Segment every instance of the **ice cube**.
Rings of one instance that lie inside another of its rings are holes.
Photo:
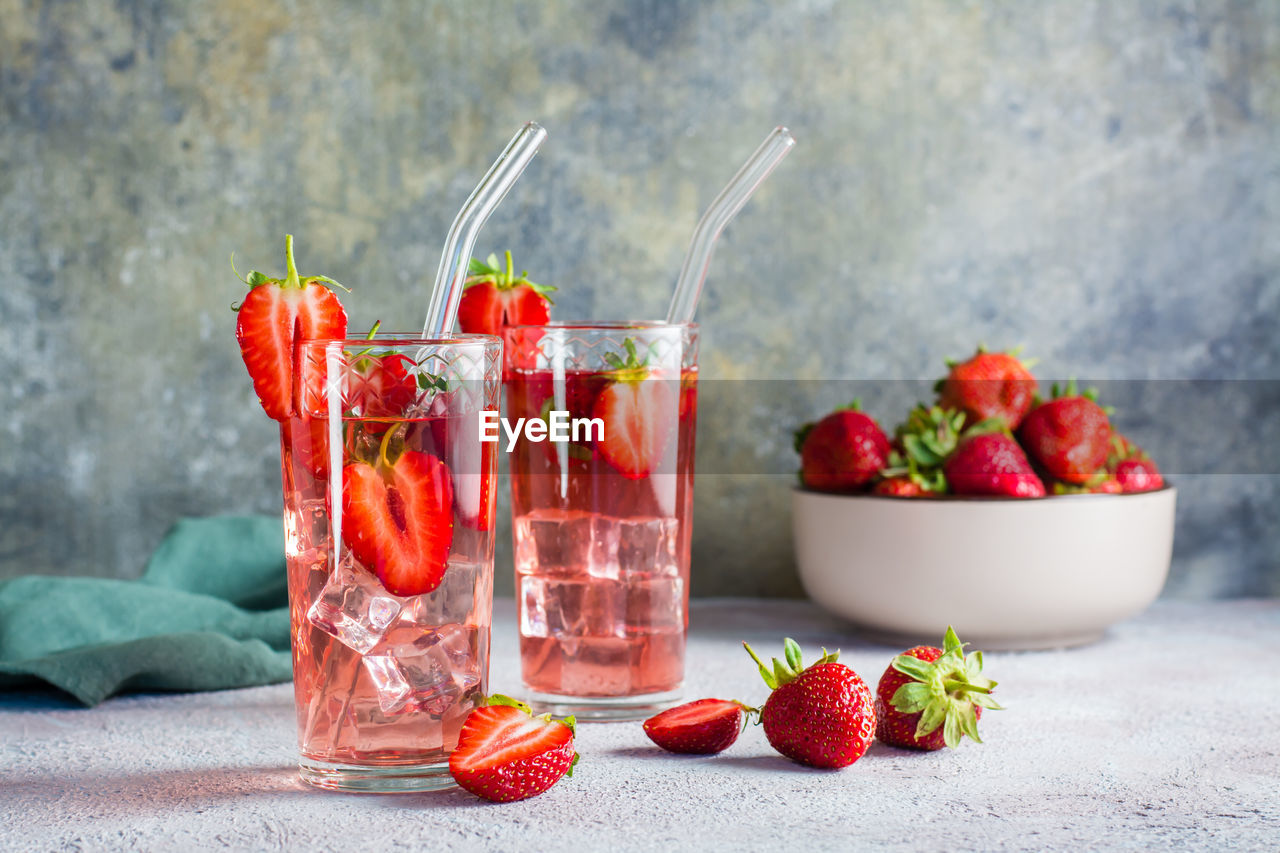
[[[454,624],[431,628],[415,623],[406,610],[380,644],[364,656],[363,662],[377,690],[381,710],[387,715],[416,709],[438,717],[480,685],[481,662],[477,628]]]
[[[600,579],[585,580],[581,579],[547,578],[524,574],[520,579],[522,636],[531,637],[554,637],[562,640],[580,637],[625,637],[625,584],[619,581]]]
[[[677,537],[679,526],[676,518],[650,517],[618,519],[617,571],[620,576],[625,577],[638,573],[675,577],[679,575],[677,556]]]
[[[376,577],[356,565],[349,554],[338,563],[308,610],[307,617],[310,623],[360,654],[365,654],[376,646],[402,609],[402,601],[387,592]]]
[[[637,577],[628,582],[625,619],[628,635],[662,634],[675,633],[685,630],[684,585],[680,577]]]
[[[552,575],[576,575],[587,574],[597,577],[617,578],[618,531],[615,519],[587,512],[547,510],[533,512],[516,520],[516,564],[519,571],[529,574]]]
[[[453,558],[449,563],[440,584],[433,592],[412,597],[405,600],[405,607],[413,612],[409,615],[415,623],[429,627],[472,620],[477,601],[486,601],[490,595],[488,587],[482,586],[487,577],[478,563]]]

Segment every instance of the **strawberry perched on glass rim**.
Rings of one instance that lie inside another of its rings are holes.
[[[549,321],[551,301],[547,294],[556,290],[554,286],[537,284],[528,280],[526,272],[522,271],[518,277],[514,273],[511,252],[505,253],[505,267],[500,267],[496,255],[489,255],[485,263],[472,258],[459,307],[456,321],[463,332],[501,336],[505,327],[520,325],[544,325]]]
[[[237,313],[236,336],[256,393],[265,412],[274,420],[284,421],[298,414],[293,385],[297,342],[301,340],[322,338],[343,339],[347,333],[347,315],[337,296],[325,284],[342,286],[327,276],[299,276],[294,260],[292,235],[286,235],[287,276],[283,279],[273,279],[253,269],[243,280],[251,289],[236,309]]]

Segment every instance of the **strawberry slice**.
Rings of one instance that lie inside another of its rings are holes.
[[[400,597],[432,592],[439,586],[444,576],[453,535],[452,520],[452,486],[448,469],[435,455],[405,450],[393,464],[388,462],[385,453],[388,442],[384,438],[382,451],[375,465],[361,460],[349,463],[343,468],[343,540],[360,563],[375,573],[387,591]]]
[[[292,235],[286,235],[287,275],[285,279],[272,279],[257,271],[251,271],[245,280],[251,289],[238,308],[236,333],[243,358],[264,411],[274,420],[283,421],[297,413],[293,392],[296,342],[303,339],[328,338],[342,339],[346,336],[347,316],[337,296],[321,283],[338,284],[325,276],[299,276],[294,262]]]
[[[612,382],[597,396],[591,416],[604,421],[604,436],[596,445],[602,456],[628,479],[642,479],[648,476],[660,465],[673,427],[678,416],[677,382],[654,379],[645,360],[638,359],[633,339],[629,338],[624,341],[627,357],[625,361],[613,353],[606,357],[615,369],[608,375]]]
[[[514,274],[511,254],[508,250],[505,254],[505,270],[499,268],[497,256],[490,254],[486,264],[472,258],[468,276],[458,310],[458,323],[463,332],[496,335],[501,335],[505,327],[515,325],[544,325],[549,321],[551,301],[546,294],[557,288],[529,282],[523,270],[518,278]]]
[[[643,725],[646,735],[661,748],[670,752],[685,754],[710,754],[719,753],[734,743],[745,725],[744,712],[751,715],[755,710],[735,701],[718,699],[702,699],[666,710],[646,720]]]
[[[450,772],[461,787],[483,798],[499,802],[522,800],[543,793],[567,774],[571,775],[578,758],[574,748],[574,720],[572,716],[561,722],[551,720],[550,715],[531,717],[528,705],[501,695],[488,698],[489,705],[472,710],[460,730],[458,745],[449,758]]]

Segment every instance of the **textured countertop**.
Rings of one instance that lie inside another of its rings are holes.
[[[874,744],[861,761],[842,771],[814,771],[773,754],[759,728],[750,727],[728,752],[713,758],[670,757],[650,745],[638,724],[586,725],[580,728],[578,771],[543,796],[517,804],[488,805],[459,790],[418,795],[344,795],[309,789],[293,770],[295,735],[289,685],[205,694],[128,696],[86,711],[48,693],[0,695],[0,849],[476,850],[713,849],[847,849],[856,844],[894,849],[1133,848],[1276,849],[1280,836],[1280,600],[1193,605],[1163,602],[1087,649],[986,656],[1006,710],[983,717],[984,746],[965,742],[957,751],[918,755]],[[807,603],[721,600],[694,603],[689,656],[689,695],[763,700],[766,689],[738,643],[745,638],[761,651],[779,648],[782,635],[794,636],[806,650],[840,646],[845,660],[873,684],[896,650],[860,642],[843,626]],[[511,601],[498,601],[492,689],[519,694]]]

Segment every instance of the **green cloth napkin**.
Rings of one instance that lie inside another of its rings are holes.
[[[224,517],[180,520],[156,550],[139,581],[126,581],[79,577],[26,576],[0,582],[0,690],[43,681],[65,691],[90,707],[121,691],[214,690],[288,681],[291,676],[287,598],[282,526],[279,517]]]

